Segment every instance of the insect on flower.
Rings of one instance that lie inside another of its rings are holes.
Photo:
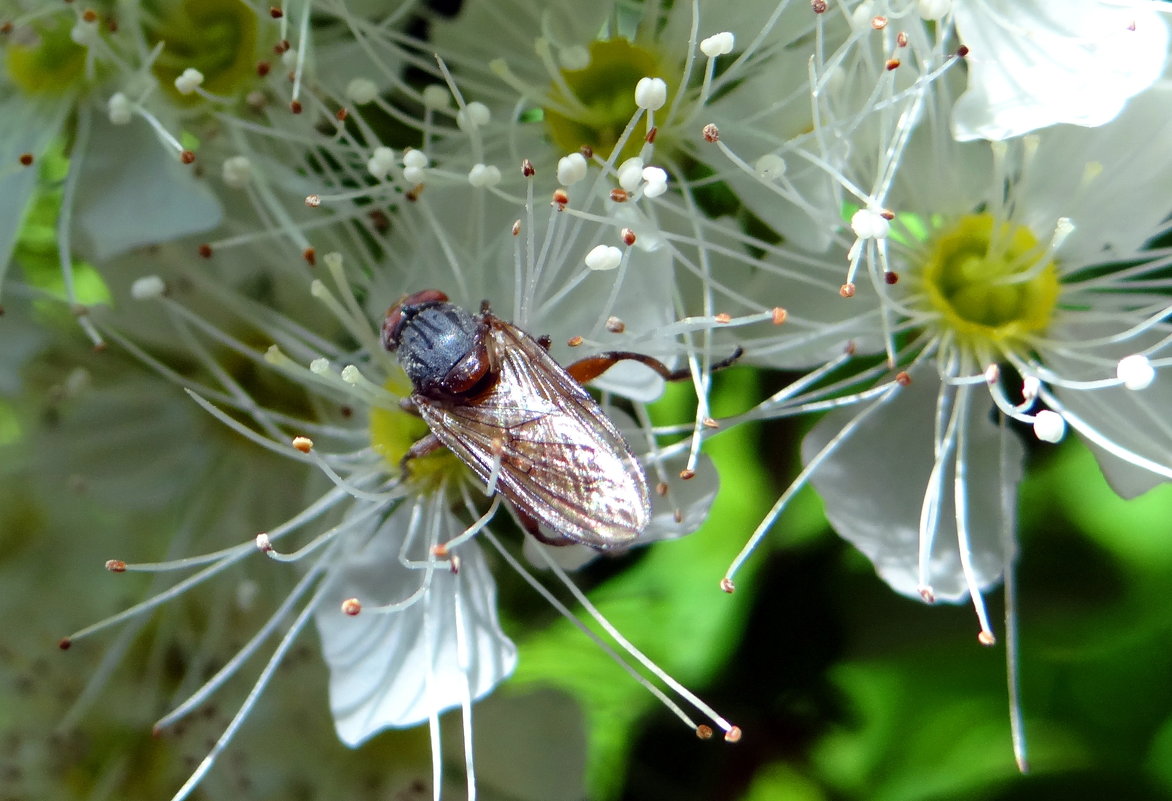
[[[687,369],[675,371],[648,355],[625,351],[607,351],[561,367],[548,352],[548,337],[536,338],[492,313],[486,300],[477,315],[449,302],[439,290],[425,290],[409,295],[389,309],[381,332],[385,349],[396,353],[414,388],[410,401],[432,432],[411,446],[402,464],[446,446],[495,491],[511,502],[526,530],[545,543],[557,545],[580,543],[603,551],[631,545],[651,519],[647,478],[626,440],[582,385],[624,359],[642,362],[669,381],[689,377]],[[732,363],[741,355],[740,348],[729,358],[713,366],[716,370]]]

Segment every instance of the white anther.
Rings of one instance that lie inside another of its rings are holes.
[[[350,101],[356,105],[364,105],[369,103],[376,99],[379,93],[377,84],[373,80],[363,77],[355,77],[348,84],[345,90],[345,95]]]
[[[99,42],[99,27],[97,19],[87,20],[84,15],[78,17],[76,22],[70,32],[70,38],[76,44],[83,47],[91,47]]]
[[[112,125],[124,125],[129,123],[132,118],[132,106],[126,95],[121,92],[117,92],[109,98],[107,105],[108,116]]]
[[[641,183],[643,179],[642,175],[644,166],[644,162],[639,157],[633,157],[623,162],[619,167],[617,171],[618,182],[622,188],[629,192],[635,191]]]
[[[1063,438],[1066,428],[1065,419],[1059,414],[1049,410],[1044,410],[1037,413],[1034,420],[1033,427],[1034,434],[1039,440],[1050,443],[1057,443]]]
[[[192,68],[187,68],[175,79],[174,84],[178,92],[182,95],[190,95],[204,82],[204,75],[199,70]]]
[[[1144,354],[1132,354],[1118,361],[1116,375],[1127,389],[1135,391],[1144,389],[1151,385],[1156,376],[1156,372],[1149,359]]]
[[[622,253],[617,247],[606,245],[597,245],[585,256],[585,264],[589,269],[599,271],[611,270],[617,268],[621,261]]]
[[[441,109],[450,106],[451,96],[449,89],[443,84],[431,84],[424,88],[422,92],[422,99],[424,106],[430,109]]]
[[[635,100],[638,107],[644,109],[654,111],[664,106],[667,98],[667,83],[659,78],[643,77],[637,83],[635,91]]]
[[[924,20],[938,20],[945,16],[951,10],[952,4],[952,0],[918,0],[917,5],[917,12]]]
[[[1033,401],[1037,396],[1041,387],[1041,382],[1039,378],[1033,375],[1028,375],[1023,378],[1022,391],[1021,389],[1023,401]]]
[[[781,178],[785,174],[787,165],[785,160],[779,155],[774,153],[769,153],[759,158],[755,165],[756,174],[760,178],[766,181],[775,181]]]
[[[136,300],[142,300],[155,299],[164,295],[166,289],[166,285],[163,279],[157,275],[150,275],[139,278],[132,283],[131,290],[131,297]]]
[[[564,186],[569,186],[587,177],[587,161],[581,153],[572,153],[559,159],[557,166],[557,181]]]
[[[890,223],[877,212],[869,209],[860,209],[853,214],[851,220],[851,228],[860,239],[877,239],[884,238],[889,234]]]
[[[236,155],[225,160],[222,166],[222,179],[227,186],[237,189],[245,187],[251,179],[252,173],[251,161],[243,155]]]
[[[488,124],[491,119],[491,112],[485,104],[475,101],[467,104],[465,108],[460,110],[457,115],[457,124],[460,130],[466,131],[472,128],[482,127]]]
[[[651,166],[643,169],[641,175],[642,179],[646,182],[644,189],[644,196],[651,198],[658,197],[667,191],[668,174],[662,168]]]
[[[589,51],[586,47],[579,45],[573,45],[561,49],[558,54],[559,60],[563,69],[573,71],[585,69],[590,65],[591,60]]]
[[[324,357],[319,357],[312,360],[309,365],[309,371],[316,375],[326,375],[330,370],[330,363],[328,359]]]
[[[377,180],[384,180],[396,162],[396,155],[393,149],[385,146],[380,146],[375,148],[370,159],[367,161],[367,171]]]
[[[700,50],[707,57],[712,58],[730,53],[734,49],[735,38],[733,33],[725,31],[706,38],[700,42]]]
[[[471,168],[468,175],[469,183],[474,187],[480,188],[491,187],[499,184],[501,177],[501,172],[496,166],[479,163]]]

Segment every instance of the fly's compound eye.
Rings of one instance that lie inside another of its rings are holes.
[[[406,320],[412,316],[415,307],[426,304],[448,302],[448,296],[442,291],[432,289],[419,291],[403,297],[395,304],[388,309],[382,328],[381,343],[388,352],[395,352],[399,346],[399,339],[402,327]]]

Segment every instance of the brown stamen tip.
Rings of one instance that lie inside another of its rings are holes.
[[[196,159],[196,155],[193,151],[184,149],[180,152],[179,156],[181,163],[188,165],[193,163]]]
[[[210,244],[205,243],[198,245],[198,253],[201,257],[206,259],[211,257],[213,254],[213,250]]]
[[[635,244],[637,238],[635,232],[629,228],[623,228],[620,232],[621,239],[627,246],[631,246]]]
[[[304,260],[310,267],[316,266],[316,250],[312,247],[308,247],[303,251],[302,256]]]
[[[270,8],[270,16],[274,19],[279,19],[283,17],[283,10],[280,8],[275,6]]]
[[[593,148],[589,145],[584,145],[580,147],[579,151],[587,160],[592,159],[593,155]]]
[[[258,76],[263,78],[268,75],[271,70],[271,64],[266,61],[259,61],[256,65],[256,72]]]
[[[619,318],[615,316],[611,316],[606,320],[605,325],[608,332],[615,333],[623,333],[625,330],[625,323]]]
[[[853,340],[847,343],[844,349],[844,353],[848,355],[848,356],[852,356],[856,353],[857,347],[856,343]]]
[[[126,571],[127,566],[125,561],[118,559],[110,559],[105,562],[105,569],[114,573],[121,573]]]
[[[570,347],[577,347],[581,345],[584,341],[583,337],[579,335],[576,335],[567,340],[567,345]]]
[[[840,297],[849,298],[854,297],[856,289],[855,284],[851,282],[847,282],[842,285],[839,290]]]
[[[610,198],[613,202],[619,203],[626,202],[630,196],[626,190],[619,188],[611,189]]]
[[[720,136],[718,127],[712,123],[707,123],[702,130],[702,135],[705,142],[712,143],[719,141]]]
[[[292,100],[289,105],[290,110],[292,114],[298,115],[302,113],[303,109],[302,103],[298,100]]]
[[[282,55],[290,49],[291,45],[289,41],[284,39],[275,44],[273,50],[275,54]]]
[[[60,650],[69,650],[72,645],[72,641],[70,637],[63,637],[58,641],[58,646]]]
[[[341,607],[343,614],[350,616],[356,616],[362,611],[362,603],[356,598],[348,598],[342,602]]]
[[[711,429],[716,429],[720,428],[720,423],[712,417],[704,417],[701,422],[702,426]]]
[[[732,317],[727,313],[719,313],[714,316],[715,322],[722,324],[726,324],[732,321]]]
[[[19,163],[23,166],[31,166],[34,162],[35,159],[33,153],[24,153],[19,156]]]
[[[339,107],[335,113],[336,120],[340,122],[344,122],[348,118],[349,112],[346,107]]]
[[[956,51],[956,55],[961,58],[966,57],[970,51],[968,47],[962,44]]]
[[[900,59],[893,58],[886,61],[885,66],[886,71],[892,71],[898,68],[901,64]]]
[[[273,552],[273,547],[271,543],[271,540],[267,532],[259,532],[255,538],[255,547],[261,552],[267,554]]]
[[[896,43],[898,47],[903,48],[907,47],[908,42],[908,38],[906,32],[900,31],[897,35],[896,39]]]
[[[727,743],[736,743],[740,741],[742,737],[742,731],[739,727],[734,725],[725,733],[724,738]]]
[[[310,194],[305,197],[305,204],[307,207],[316,208],[320,206],[322,202],[320,195],[314,194]]]
[[[432,549],[432,555],[439,559],[447,558],[449,552],[447,546],[444,544],[437,544]]]
[[[659,496],[664,497],[668,494],[669,490],[669,485],[665,482],[659,482],[656,486],[656,492]]]
[[[936,599],[933,589],[929,586],[922,586],[917,588],[917,590],[923,600],[927,603],[931,604],[935,603]]]
[[[553,192],[552,199],[552,204],[556,206],[559,210],[564,209],[569,202],[568,192],[562,188],[558,188]]]
[[[887,209],[884,209],[879,212],[879,216],[887,221],[891,221],[895,219],[895,212]]]
[[[676,508],[673,512],[673,519],[676,524],[681,524],[684,520],[684,516],[682,510]]]
[[[690,469],[684,469],[680,471],[679,476],[683,480],[689,480],[695,477],[696,474],[694,470]]]
[[[461,563],[458,555],[452,554],[449,561],[450,567],[450,571],[453,575],[457,575],[460,571],[460,565]]]
[[[727,577],[721,579],[720,584],[720,589],[727,594],[733,594],[736,588],[733,580]]]
[[[978,642],[982,645],[988,647],[996,644],[996,638],[992,632],[983,629],[978,635]]]
[[[82,14],[82,19],[86,22],[91,24],[97,21],[98,17],[97,12],[92,9],[86,9]]]
[[[895,381],[901,386],[905,387],[911,384],[912,380],[909,374],[905,371],[901,371],[895,375]]]
[[[524,158],[522,164],[522,175],[525,177],[533,177],[536,171],[532,162],[528,158]]]
[[[812,0],[811,5],[812,11],[816,14],[822,14],[826,12],[828,8],[828,3],[824,0]]]
[[[696,729],[696,734],[699,739],[704,740],[708,740],[712,738],[713,734],[713,729],[709,726],[705,724],[700,724]]]
[[[14,28],[14,24],[10,21],[4,21],[0,26],[0,34],[8,34],[12,32]]]
[[[881,30],[885,29],[888,23],[888,19],[883,16],[874,16],[871,21],[871,27],[875,30]]]
[[[425,186],[421,183],[416,185],[404,193],[404,196],[408,201],[413,202],[417,201]]]
[[[898,273],[893,271],[886,271],[884,274],[884,279],[886,284],[891,285],[898,283],[899,279]]]
[[[774,307],[772,311],[772,323],[775,325],[780,325],[787,321],[788,313],[786,309],[779,307]]]
[[[303,453],[309,453],[313,448],[314,443],[311,438],[301,436],[293,437],[292,445],[295,449]]]
[[[657,133],[657,127],[651,127],[648,131],[645,137],[645,141],[650,144],[650,143],[654,143]]]

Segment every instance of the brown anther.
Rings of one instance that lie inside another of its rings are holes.
[[[883,209],[879,211],[879,216],[884,219],[888,221],[894,220],[896,215],[894,211],[887,209]]]
[[[266,61],[259,61],[256,65],[256,72],[258,76],[263,78],[268,75],[271,70],[271,64]]]
[[[978,642],[982,645],[988,647],[992,646],[996,644],[996,638],[991,631],[983,630],[978,635]]]
[[[715,322],[722,324],[726,324],[731,322],[732,318],[730,314],[726,313],[719,313],[714,316]]]
[[[966,57],[970,51],[968,47],[962,44],[956,51],[956,55],[961,58]]]
[[[898,68],[901,64],[901,60],[894,58],[887,60],[885,64],[885,69],[888,71],[893,71]]]
[[[695,477],[696,474],[694,470],[688,469],[686,468],[680,471],[679,476],[682,480],[689,480]]]
[[[119,27],[117,19],[113,17],[111,17],[106,20],[107,30],[111,33],[117,33]]]
[[[675,523],[679,524],[683,522],[684,518],[683,512],[679,509],[675,509],[673,512],[673,519]]]
[[[341,405],[338,410],[340,414],[344,419],[350,419],[353,415],[353,407],[346,405]]]
[[[712,143],[719,141],[719,129],[714,123],[707,123],[702,130],[702,135],[705,142]]]
[[[552,205],[556,206],[559,210],[563,210],[569,202],[568,192],[563,188],[558,188],[553,192],[552,199]]]
[[[196,155],[192,150],[181,150],[179,157],[182,164],[188,165],[193,163],[196,159]]]
[[[894,271],[889,270],[884,272],[884,280],[886,284],[891,285],[898,283],[899,279],[899,274]]]
[[[871,21],[871,27],[876,30],[881,30],[885,29],[888,23],[888,19],[883,16],[874,16]]]
[[[271,17],[274,19],[279,19],[283,17],[283,11],[280,7],[272,6],[269,12]]]
[[[900,31],[897,35],[896,39],[896,43],[898,47],[903,48],[907,47],[908,43],[908,38],[906,32]]]
[[[702,426],[711,429],[720,429],[720,423],[712,417],[704,417],[701,422]]]
[[[86,9],[82,14],[82,19],[87,23],[93,23],[98,20],[98,16],[95,10],[90,9]]]
[[[851,282],[847,282],[842,285],[839,290],[840,297],[849,298],[854,297],[856,289],[855,284]]]
[[[254,542],[257,549],[261,552],[267,554],[273,552],[274,549],[271,543],[271,540],[267,532],[261,532],[256,535]]]
[[[620,232],[620,236],[622,240],[627,246],[631,246],[635,244],[637,238],[635,233],[632,229],[624,227]]]
[[[925,603],[934,604],[936,599],[933,589],[929,586],[921,586],[916,589]]]
[[[361,602],[356,598],[348,598],[342,602],[341,607],[343,614],[350,616],[356,616],[361,612],[362,608]]]
[[[441,543],[436,545],[431,549],[432,555],[438,559],[446,559],[449,553],[447,546]]]
[[[290,110],[293,114],[297,115],[301,114],[303,110],[303,106],[299,100],[292,100],[289,105]]]
[[[457,575],[460,570],[460,559],[458,555],[452,554],[449,559],[450,571],[453,575]]]
[[[511,232],[513,236],[518,236],[521,231],[521,222],[518,218],[512,225],[511,228]]]
[[[390,220],[386,213],[380,209],[376,209],[368,212],[372,227],[379,233],[384,233],[390,229]]]
[[[653,127],[648,130],[644,140],[648,143],[654,143],[657,133],[657,127]]]
[[[293,437],[292,445],[295,449],[303,453],[308,454],[313,448],[313,442],[310,438],[302,436]]]
[[[24,167],[31,166],[34,162],[34,157],[32,153],[22,153],[19,157],[19,163]]]
[[[585,339],[580,335],[574,335],[567,342],[568,347],[577,347],[581,345]]]
[[[522,164],[522,175],[525,177],[533,177],[536,171],[532,162],[528,158],[524,158]]]
[[[910,375],[905,371],[901,371],[895,375],[895,381],[901,386],[909,386],[912,382]]]
[[[312,208],[316,208],[320,206],[322,201],[320,195],[314,194],[310,194],[305,197],[305,205]]]
[[[290,49],[291,45],[288,40],[282,39],[273,48],[274,53],[278,55],[282,55]]]
[[[213,250],[210,244],[206,243],[203,243],[198,246],[198,253],[201,257],[206,259],[211,258],[213,254]]]
[[[615,316],[611,316],[605,321],[605,326],[608,332],[617,334],[625,332],[625,323],[619,318]]]
[[[316,250],[312,247],[308,247],[302,252],[302,257],[310,267],[316,266]]]
[[[705,724],[699,724],[696,729],[696,734],[699,739],[704,740],[708,740],[712,738],[713,734],[713,729],[709,726]]]
[[[339,107],[335,113],[335,119],[340,122],[345,122],[349,114],[348,109],[344,107]]]
[[[727,577],[723,577],[720,582],[720,589],[724,592],[728,594],[734,593],[736,588],[733,580]]]
[[[593,148],[589,145],[582,145],[578,151],[588,160],[592,159],[593,155]]]
[[[824,0],[811,0],[811,7],[814,14],[822,14],[826,12],[828,8],[828,3]]]
[[[114,573],[121,573],[126,571],[127,566],[125,561],[117,559],[111,559],[106,561],[105,565],[105,569]]]
[[[11,33],[14,28],[14,24],[10,21],[6,21],[0,25],[0,34],[7,34]]]
[[[771,320],[774,325],[780,325],[787,321],[788,313],[786,309],[779,307],[774,307],[772,311],[772,316]]]
[[[68,637],[64,637],[59,640],[58,644],[59,650],[69,650],[72,644],[72,639]]]
[[[668,494],[669,490],[669,485],[665,482],[658,482],[655,489],[656,492],[659,496],[664,497]]]
[[[844,353],[849,356],[853,356],[856,352],[857,348],[856,342],[850,340],[844,348]]]
[[[724,738],[727,743],[736,743],[740,741],[742,737],[742,731],[739,727],[734,725],[725,733]]]
[[[405,199],[411,202],[417,201],[425,186],[421,183],[404,192]]]
[[[611,189],[610,198],[613,202],[620,203],[628,201],[629,196],[626,190],[619,188]]]

